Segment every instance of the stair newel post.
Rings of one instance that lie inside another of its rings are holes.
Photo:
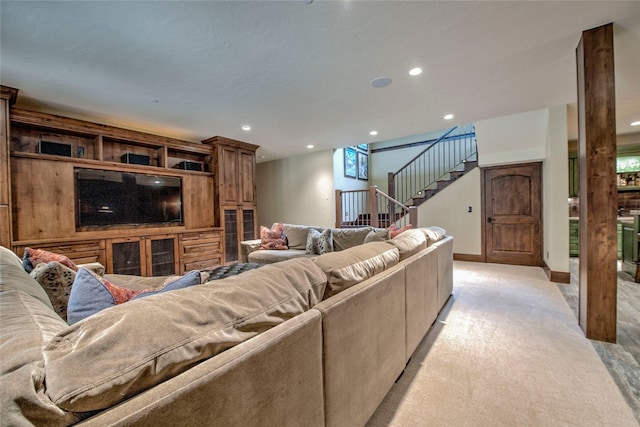
[[[342,191],[338,189],[339,190],[335,190],[335,227],[337,228],[341,228],[342,224]]]
[[[417,210],[418,210],[416,206],[409,206],[409,223],[412,224],[413,228],[415,228],[419,227],[418,222],[418,214]]]
[[[369,186],[369,200],[370,222],[371,226],[375,228],[379,228],[379,219],[377,205],[377,186]]]
[[[395,184],[395,175],[393,172],[389,172],[388,175],[388,182],[387,193],[391,198],[396,199]]]

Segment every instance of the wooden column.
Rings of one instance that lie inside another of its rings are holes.
[[[608,24],[584,32],[576,50],[578,85],[579,155],[580,170],[579,281],[579,322],[587,338],[616,343],[617,269],[617,228],[616,147],[613,24]]]
[[[18,90],[10,87],[0,86],[0,245],[11,249],[12,244],[11,198],[10,150],[10,121],[9,117],[10,111],[10,107],[15,101],[17,96]]]

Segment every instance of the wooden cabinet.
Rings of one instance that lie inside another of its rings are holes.
[[[22,255],[25,247],[40,248],[67,255],[77,263],[100,262],[110,272],[146,275],[163,275],[183,272],[197,265],[222,264],[224,249],[222,230],[214,227],[216,211],[213,152],[213,145],[187,141],[44,113],[20,109],[13,106],[19,90],[0,85],[0,243]],[[147,182],[163,182],[163,178],[181,184],[181,197],[177,203],[181,210],[181,219],[166,216],[159,220],[155,214],[164,208],[164,200],[156,201],[154,215],[149,220],[83,224],[79,219],[85,207],[80,201],[77,187],[78,175],[81,170],[118,174]],[[205,233],[201,243],[207,241],[207,251],[195,255],[196,247],[188,243],[192,233]]]
[[[240,259],[240,241],[257,238],[257,214],[255,172],[255,152],[259,146],[243,142],[217,136],[202,142],[213,146],[213,163],[215,172],[214,176],[215,226],[224,228],[225,254],[224,260],[226,264],[236,262]]]

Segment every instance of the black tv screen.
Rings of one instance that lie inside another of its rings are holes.
[[[182,181],[179,177],[151,175],[147,174],[87,169],[76,169],[76,199],[77,227],[96,226],[151,224],[165,224],[169,223],[182,224]]]

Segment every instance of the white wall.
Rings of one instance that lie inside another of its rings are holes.
[[[546,156],[543,166],[543,199],[544,221],[544,247],[543,258],[551,271],[562,272],[568,272],[569,258],[569,248],[568,237],[569,233],[568,208],[568,152],[567,107],[563,105],[550,108],[548,112],[548,129],[545,147]]]
[[[427,145],[422,145],[417,147],[412,147],[386,151],[378,153],[371,153],[370,158],[370,185],[377,185],[381,191],[388,193],[387,185],[389,172],[396,172],[408,162],[425,149]],[[439,131],[379,142],[370,145],[371,150],[376,149],[395,146],[439,138],[446,130]]]
[[[446,190],[439,193],[418,207],[418,220],[420,226],[437,225],[446,229],[448,235],[454,236],[454,253],[480,255],[482,251],[481,236],[481,217],[480,168],[475,168],[448,186]],[[472,211],[468,212],[470,206]]]
[[[540,161],[545,159],[545,143],[547,136],[548,110],[544,109],[535,111],[486,120],[480,121],[475,123],[477,141],[479,156],[478,160],[480,166],[489,166],[523,162]]]
[[[328,150],[257,164],[256,171],[256,178],[258,210],[258,225],[270,226],[275,222],[311,225],[326,227],[333,227],[335,212],[334,187],[333,152]]]

